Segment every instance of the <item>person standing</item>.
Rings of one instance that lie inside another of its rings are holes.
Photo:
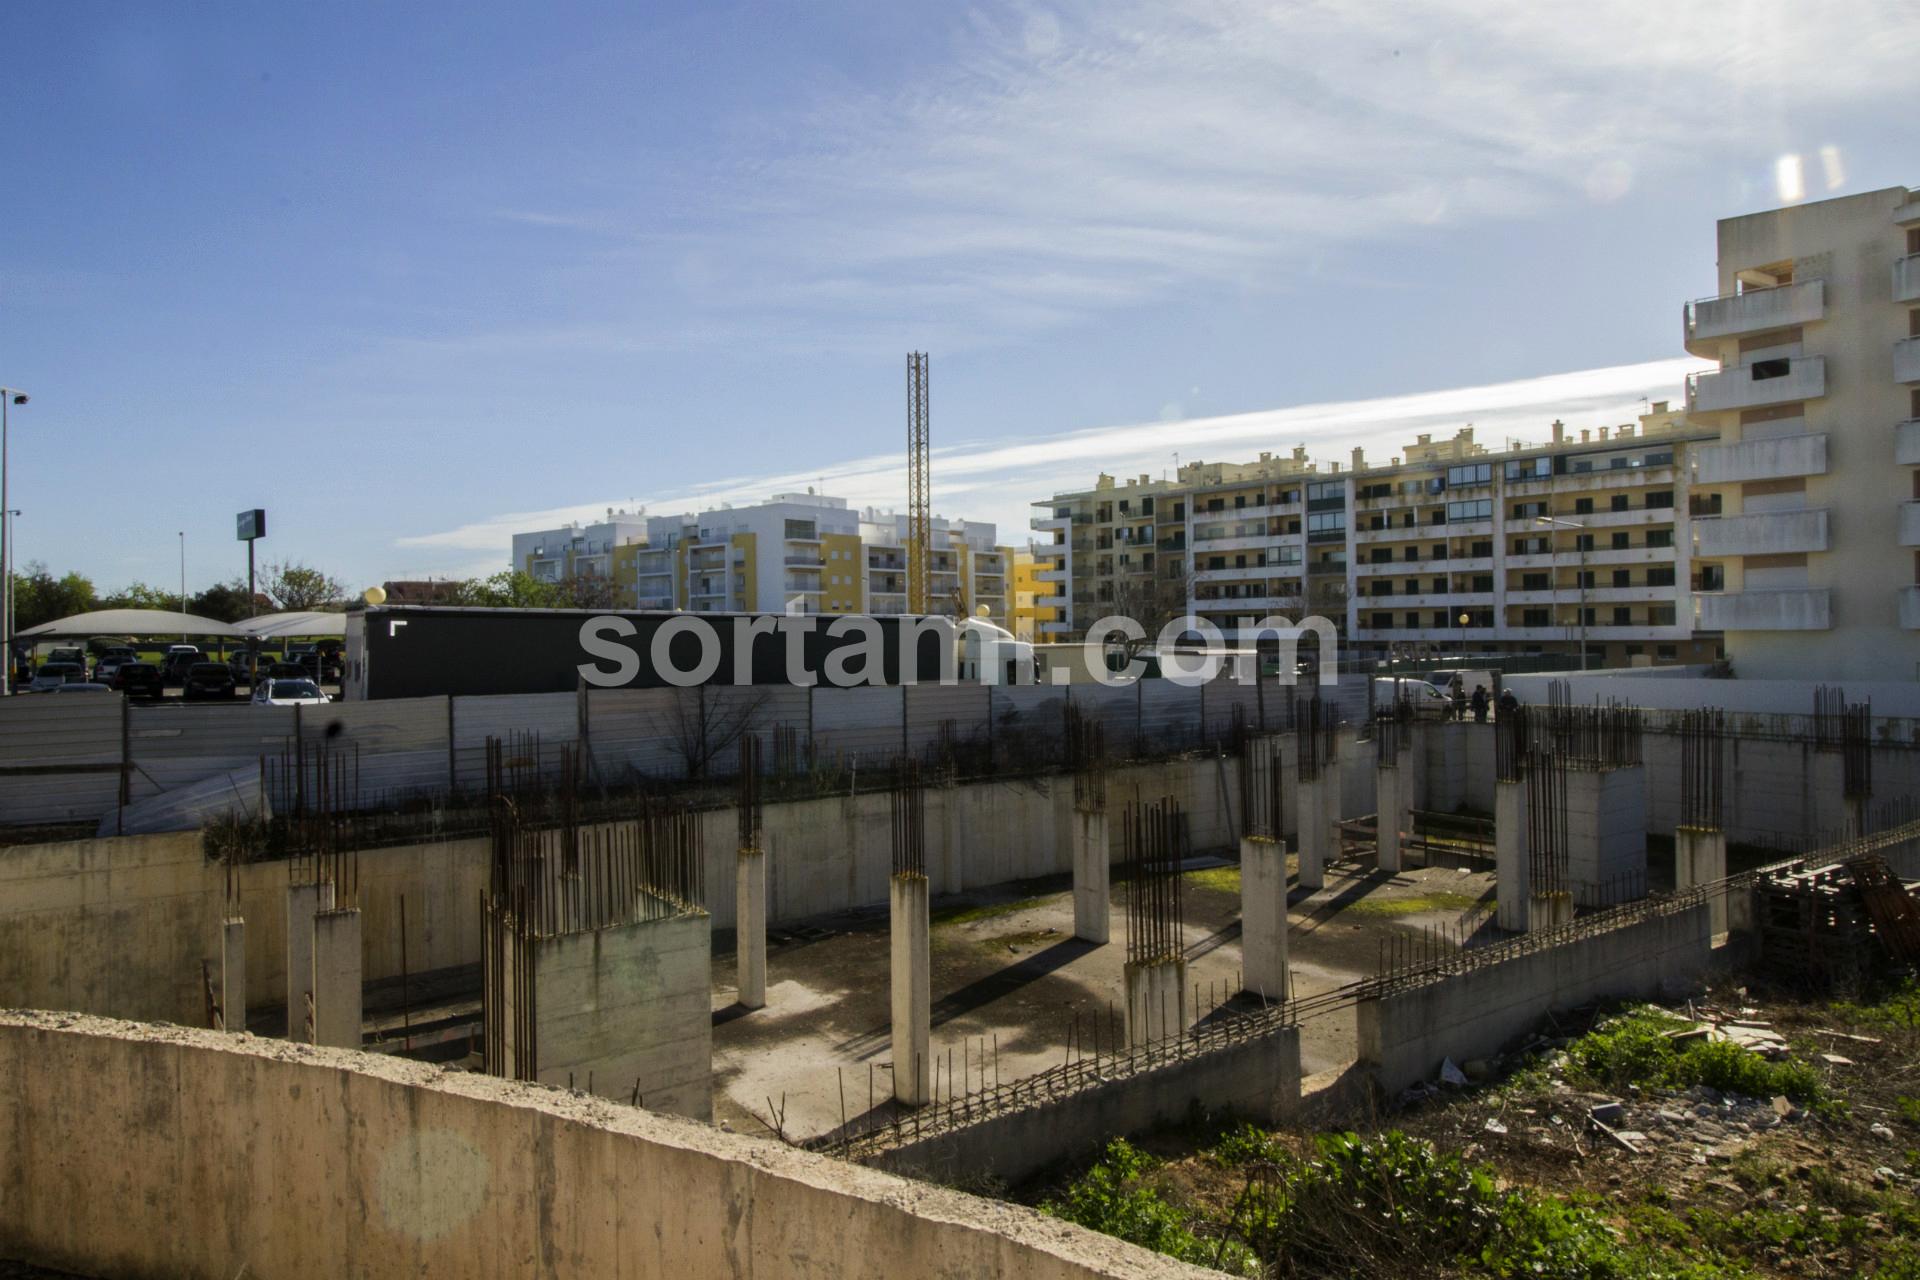
[[[1475,688],[1471,701],[1472,710],[1475,722],[1481,724],[1486,723],[1490,702],[1487,690],[1485,685],[1480,685]]]

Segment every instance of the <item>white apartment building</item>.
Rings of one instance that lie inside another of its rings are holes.
[[[634,553],[632,574],[634,607],[713,612],[902,613],[906,607],[906,518],[889,511],[851,509],[845,499],[809,492],[775,495],[769,502],[648,519],[644,547]],[[933,519],[932,596],[934,611],[974,614],[982,606],[1003,625],[1007,614],[1006,575],[1007,549],[994,546],[994,525],[937,517]]]
[[[1723,630],[1735,671],[1747,677],[1846,680],[1920,679],[1920,340],[1920,193],[1897,187],[1722,220],[1718,224],[1718,294],[1686,305],[1682,326],[1686,350],[1721,366],[1688,380],[1687,417],[1719,434],[1717,445],[1694,450],[1692,480],[1701,516],[1692,522],[1700,626]]]
[[[1058,496],[1035,515],[1040,580],[1057,584],[1062,617],[1039,626],[1044,638],[1079,638],[1090,621],[1109,613],[1168,615],[1176,604],[1217,625],[1231,642],[1254,639],[1247,625],[1265,616],[1322,616],[1336,622],[1348,656],[1503,652],[1578,653],[1584,643],[1591,666],[1710,661],[1718,654],[1716,637],[1696,634],[1690,592],[1686,452],[1712,435],[1689,428],[1662,402],[1637,423],[1567,432],[1555,422],[1550,442],[1489,452],[1467,427],[1447,441],[1421,437],[1387,465],[1372,465],[1355,449],[1349,469],[1311,464],[1302,451],[1245,464],[1186,464],[1172,479],[1117,485],[1105,475],[1093,490]]]
[[[616,558],[625,559],[618,549],[644,543],[647,539],[647,520],[641,514],[608,508],[605,520],[583,525],[577,522],[555,528],[514,534],[512,538],[512,566],[543,582],[558,582],[569,578],[592,579],[617,578]]]

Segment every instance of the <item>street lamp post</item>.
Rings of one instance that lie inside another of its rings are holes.
[[[0,507],[0,619],[11,619],[14,615],[14,585],[12,567],[14,540],[13,519],[22,514],[21,510]],[[7,645],[0,642],[0,666],[5,666],[5,673],[10,675],[12,668],[12,656]]]
[[[1579,557],[1579,566],[1577,580],[1579,609],[1578,623],[1580,670],[1584,672],[1588,669],[1587,622],[1587,549],[1584,539],[1587,524],[1541,515],[1534,517],[1537,524],[1565,527],[1584,531],[1576,536],[1576,547]]]
[[[5,573],[7,590],[0,594],[0,696],[11,695],[13,622],[11,607],[12,584],[11,563],[11,539],[6,536],[6,521],[0,518],[0,571]],[[26,405],[29,400],[28,395],[16,388],[0,387],[0,513],[9,510],[7,483],[7,411],[9,407]]]

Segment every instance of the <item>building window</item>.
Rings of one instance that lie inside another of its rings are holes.
[[[1675,572],[1672,565],[1649,567],[1646,574],[1646,586],[1671,587],[1675,582]]]
[[[1629,570],[1623,569],[1615,569],[1612,574],[1612,586],[1616,588],[1626,588],[1631,586],[1631,574]]]
[[[1538,458],[1505,462],[1505,479],[1510,482],[1524,481],[1550,477],[1552,473],[1552,458],[1543,456]]]
[[[1574,508],[1575,514],[1588,514],[1593,512],[1593,499],[1589,497],[1581,497],[1576,499]]]
[[[1630,545],[1630,535],[1625,531],[1616,531],[1611,536],[1611,549],[1628,549]]]
[[[1537,591],[1550,589],[1550,579],[1548,574],[1543,572],[1530,572],[1522,575],[1521,590]]]
[[[1671,509],[1674,505],[1674,493],[1670,490],[1664,491],[1651,491],[1646,495],[1644,504],[1647,509]]]
[[[1392,629],[1392,613],[1379,612],[1371,615],[1370,627],[1381,629]]]
[[[1451,488],[1490,484],[1491,478],[1491,464],[1486,463],[1453,466],[1449,468],[1446,475],[1446,485]]]
[[[1307,524],[1307,537],[1310,542],[1319,542],[1344,540],[1346,528],[1346,516],[1344,511],[1326,511],[1308,515]]]
[[[1514,504],[1512,510],[1514,520],[1528,520],[1545,514],[1547,504],[1543,501],[1534,501]]]
[[[1788,376],[1791,370],[1791,361],[1785,357],[1754,362],[1751,367],[1751,381],[1771,380]]]
[[[1612,495],[1610,509],[1617,512],[1623,512],[1629,510],[1629,496],[1624,494]]]
[[[1649,606],[1647,623],[1652,626],[1675,626],[1676,614],[1676,607],[1671,604]]]
[[[1584,533],[1576,535],[1575,541],[1575,550],[1582,552],[1588,552],[1594,549],[1595,542],[1593,534]]]
[[[1545,608],[1527,608],[1522,611],[1522,625],[1528,627],[1545,627],[1550,625],[1550,611]]]
[[[1490,519],[1492,511],[1492,499],[1480,499],[1476,500],[1448,502],[1447,506],[1446,519],[1450,523]]]
[[[1673,531],[1669,529],[1651,529],[1647,531],[1645,545],[1650,548],[1671,548],[1673,544]]]

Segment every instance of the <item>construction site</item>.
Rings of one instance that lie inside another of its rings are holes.
[[[873,1256],[934,1270],[971,1250],[1016,1274],[1156,1274],[1152,1256],[928,1184],[904,1200],[875,1170],[940,1184],[1009,1186],[1203,1111],[1279,1126],[1393,1100],[1508,1045],[1560,1009],[1686,994],[1719,969],[1771,970],[1852,991],[1920,957],[1916,725],[1820,688],[1800,714],[1638,708],[1543,679],[1520,705],[1485,724],[1415,720],[1404,701],[1348,715],[1337,697],[1265,682],[1150,689],[967,689],[603,691],[497,699],[489,711],[436,699],[286,716],[285,735],[251,764],[252,802],[182,830],[128,833],[127,769],[76,770],[64,806],[0,848],[0,1005],[0,1053],[15,1084],[1,1129],[0,1254],[94,1275],[288,1273],[295,1237],[365,1219],[368,1250],[405,1242],[373,1275],[558,1249],[611,1274],[632,1235],[657,1236],[668,1153],[701,1179],[754,1180],[751,1217],[660,1244],[660,1262],[709,1270],[821,1229],[793,1197],[828,1196],[876,1236]],[[0,705],[0,747],[20,813],[63,793],[15,762],[65,756],[43,703]],[[675,775],[638,725],[710,701],[698,773]],[[167,1233],[158,1224],[206,1197],[227,1198],[224,1233]],[[590,1144],[535,1178],[521,1124]],[[246,774],[244,763],[176,756],[176,777]],[[630,1177],[653,1189],[597,1209],[587,1202]],[[419,725],[481,725],[433,748]],[[512,1222],[485,1210],[518,1183]],[[443,772],[439,789],[417,782],[429,756]],[[105,1179],[114,1196],[76,1196],[76,1186]]]

